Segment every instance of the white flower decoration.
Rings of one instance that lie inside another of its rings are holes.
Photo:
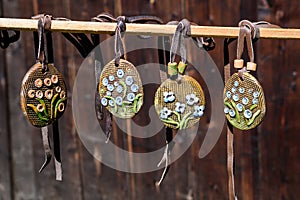
[[[187,104],[191,106],[192,106],[197,103],[199,102],[199,98],[195,96],[197,95],[193,94],[189,94],[187,95],[186,96]]]
[[[107,88],[109,91],[113,91],[114,89],[114,88],[113,84],[109,84],[108,83]]]
[[[112,75],[109,76],[109,81],[114,81],[115,79],[116,78]]]
[[[123,88],[120,84],[118,87],[117,85],[117,91],[118,93],[122,93],[123,92]]]
[[[115,100],[117,105],[121,106],[123,102],[123,101],[122,97],[118,96],[117,96]]]
[[[160,118],[163,119],[167,119],[172,113],[173,112],[166,107],[165,107],[161,110],[160,114]]]
[[[196,117],[200,117],[203,116],[205,107],[204,105],[198,106],[198,105],[194,107],[194,113],[192,114]]]
[[[175,111],[179,113],[184,113],[186,106],[185,104],[178,102],[176,102],[175,104],[176,108],[175,106]]]
[[[133,84],[131,87],[131,91],[134,92],[138,92],[139,88],[140,87],[136,84]]]
[[[245,113],[243,113],[245,118],[250,119],[252,116],[252,112],[248,109],[243,112]]]
[[[133,93],[128,93],[127,96],[127,100],[132,102],[133,100],[134,102],[135,94]]]
[[[106,98],[102,98],[101,100],[101,104],[104,106],[107,106],[108,104],[108,100]]]
[[[164,102],[166,103],[173,102],[175,100],[175,96],[174,92],[170,91],[171,92],[165,92],[163,93],[164,97]]]
[[[125,74],[123,70],[122,69],[118,69],[117,72],[117,74],[118,78],[122,78],[124,75]]]
[[[102,80],[102,84],[105,86],[107,86],[109,81],[108,80],[107,78],[103,78]]]
[[[133,81],[134,81],[132,76],[127,76],[125,80],[126,85],[130,86],[131,84],[132,86]]]

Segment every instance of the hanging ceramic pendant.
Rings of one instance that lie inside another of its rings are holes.
[[[43,66],[41,63],[37,63],[31,67],[31,68],[26,74],[22,82],[21,95],[20,93],[21,102],[21,106],[24,114],[32,124],[37,127],[43,127],[48,125],[59,118],[63,114],[65,110],[67,101],[66,95],[66,87],[62,76],[60,72],[51,64],[47,64],[47,70],[43,71]]]
[[[203,116],[205,107],[205,101],[204,94],[202,88],[198,82],[190,76],[186,75],[182,76],[180,81],[168,79],[162,83],[156,92],[155,97],[154,105],[157,112],[160,118],[164,124],[168,127],[179,130],[189,128],[199,121],[202,116]]]
[[[179,31],[180,29],[185,30],[183,23],[186,22],[185,26],[189,27],[189,22],[186,20],[182,20],[179,24],[177,28],[178,29],[175,34],[172,41],[171,52],[171,62],[168,63],[168,72],[169,78],[163,82],[156,92],[155,97],[154,103],[156,111],[158,115],[164,124],[168,127],[181,130],[191,127],[198,122],[204,113],[205,107],[205,100],[204,93],[200,84],[193,78],[187,75],[183,75],[187,66],[186,61],[186,51],[181,52],[185,47],[183,33]],[[179,44],[183,46],[180,48],[181,60],[178,64],[174,62],[177,49]]]
[[[133,64],[121,58],[118,66],[115,65],[115,60],[113,60],[106,65],[102,71],[100,78],[99,84],[99,88],[98,88],[101,100],[101,104],[105,107],[115,116],[121,118],[132,118],[140,109],[143,103],[143,89],[141,80],[138,72]]]
[[[99,92],[101,104],[111,113],[115,116],[121,118],[132,118],[141,108],[143,104],[143,88],[139,73],[133,64],[121,58],[123,56],[124,52],[121,35],[121,32],[125,31],[125,22],[122,17],[119,17],[115,35],[115,44],[116,56],[114,60],[105,65],[101,73],[99,80],[98,92]]]
[[[223,97],[224,97],[224,112],[229,122],[235,127],[241,130],[248,130],[254,128],[260,124],[265,114],[266,110],[265,99],[263,90],[258,80],[254,76],[250,74],[250,71],[256,71],[256,65],[254,62],[254,56],[252,44],[251,34],[247,27],[241,27],[238,40],[237,57],[238,57],[234,62],[234,67],[239,71],[232,75],[225,85]],[[244,38],[246,38],[250,60],[250,62],[247,62],[247,66],[244,66],[244,60],[240,59],[243,51],[244,45]]]
[[[40,19],[38,21],[38,33],[34,33],[35,43],[36,41],[37,59],[37,63],[33,65],[23,78],[21,90],[20,94],[21,106],[23,113],[33,126],[40,127],[42,131],[42,136],[45,155],[45,161],[39,172],[41,172],[49,163],[52,157],[48,134],[48,130],[47,126],[51,124],[53,125],[54,154],[56,174],[56,180],[62,180],[62,172],[60,156],[59,141],[58,119],[61,117],[65,110],[67,105],[67,89],[62,74],[55,68],[53,63],[52,40],[50,29],[51,23],[51,16],[47,15],[40,15],[34,18]]]

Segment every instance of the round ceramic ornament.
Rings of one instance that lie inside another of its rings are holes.
[[[254,128],[260,124],[265,114],[266,110],[265,99],[263,90],[260,84],[254,76],[247,72],[243,72],[243,79],[236,73],[232,75],[230,79],[226,82],[224,90],[224,104],[225,106],[224,111],[229,122],[235,127],[241,130],[248,130]]]
[[[61,117],[65,110],[67,101],[67,92],[65,83],[61,73],[55,68],[53,64],[47,64],[47,69],[44,73],[43,67],[41,63],[35,63],[31,68],[26,74],[23,79],[22,84],[20,96],[21,102],[21,107],[24,114],[29,120],[31,124],[37,127],[43,127],[48,125],[52,123],[56,120]]]
[[[105,66],[101,73],[99,81],[98,91],[100,95],[101,104],[110,112],[115,116],[121,118],[132,118],[141,108],[143,104],[143,88],[139,73],[133,64],[121,58],[118,66],[115,65],[115,60],[113,60],[107,64]]]
[[[189,128],[199,121],[203,115],[205,107],[205,99],[203,90],[199,83],[193,78],[189,76],[186,75],[182,76],[180,81],[168,79],[162,83],[156,92],[155,97],[154,105],[157,113],[160,118],[164,124],[168,127],[175,129],[184,129]]]

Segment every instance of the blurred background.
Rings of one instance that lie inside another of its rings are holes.
[[[23,115],[19,105],[19,94],[22,78],[35,61],[32,32],[21,32],[21,39],[4,50],[0,49],[0,193],[0,200],[15,199],[19,200],[40,199],[109,199],[135,199],[139,200],[162,199],[190,200],[195,199],[228,199],[226,156],[226,133],[225,128],[213,150],[204,159],[199,159],[198,153],[206,132],[200,132],[187,152],[172,165],[166,178],[159,190],[155,188],[154,182],[161,174],[163,170],[142,174],[127,174],[107,167],[93,158],[84,147],[78,137],[72,115],[71,98],[69,99],[66,112],[60,120],[61,147],[64,181],[60,182],[55,181],[53,162],[39,175],[38,170],[44,159],[40,130],[30,125]],[[258,65],[257,76],[264,88],[267,105],[267,114],[262,124],[255,130],[246,132],[234,131],[235,151],[235,179],[237,196],[241,199],[250,199],[299,199],[300,193],[300,127],[299,118],[300,96],[298,72],[299,70],[300,40],[272,40],[262,39],[255,43],[256,61]],[[241,19],[247,19],[252,21],[265,20],[283,27],[300,28],[300,1],[295,0],[130,0],[25,0],[0,0],[1,6],[0,16],[5,17],[28,18],[35,14],[46,13],[58,17],[65,17],[75,20],[88,20],[104,11],[116,16],[151,15],[159,16],[165,22],[186,18],[201,25],[220,26],[236,26]],[[70,97],[77,71],[83,59],[75,48],[59,33],[53,33],[55,66],[64,74]],[[146,152],[164,145],[164,132],[151,139],[137,143],[114,127],[112,141],[122,148]],[[209,53],[223,74],[223,38],[215,38],[216,48]],[[142,64],[149,54],[145,53],[140,56],[130,56],[130,62]],[[231,60],[234,60],[236,45],[235,41],[230,47]],[[200,121],[204,130],[210,122],[208,118]],[[135,120],[143,122],[143,115],[138,115]],[[111,37],[103,34],[102,39]],[[147,92],[150,97],[153,93]]]

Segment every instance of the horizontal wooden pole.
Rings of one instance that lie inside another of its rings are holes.
[[[54,32],[89,33],[113,33],[116,27],[116,23],[112,23],[102,22],[104,23],[85,21],[66,21],[52,20],[51,30]],[[143,35],[172,35],[176,29],[176,25],[168,25],[146,24],[127,24],[126,33],[132,34]],[[202,26],[191,26],[191,32],[192,36],[200,36],[223,37],[237,37],[239,32],[239,27]],[[32,31],[37,30],[37,20],[29,19],[3,18],[0,18],[0,29],[14,30],[27,31]],[[260,28],[260,38],[281,39],[300,39],[300,29],[276,28]]]

